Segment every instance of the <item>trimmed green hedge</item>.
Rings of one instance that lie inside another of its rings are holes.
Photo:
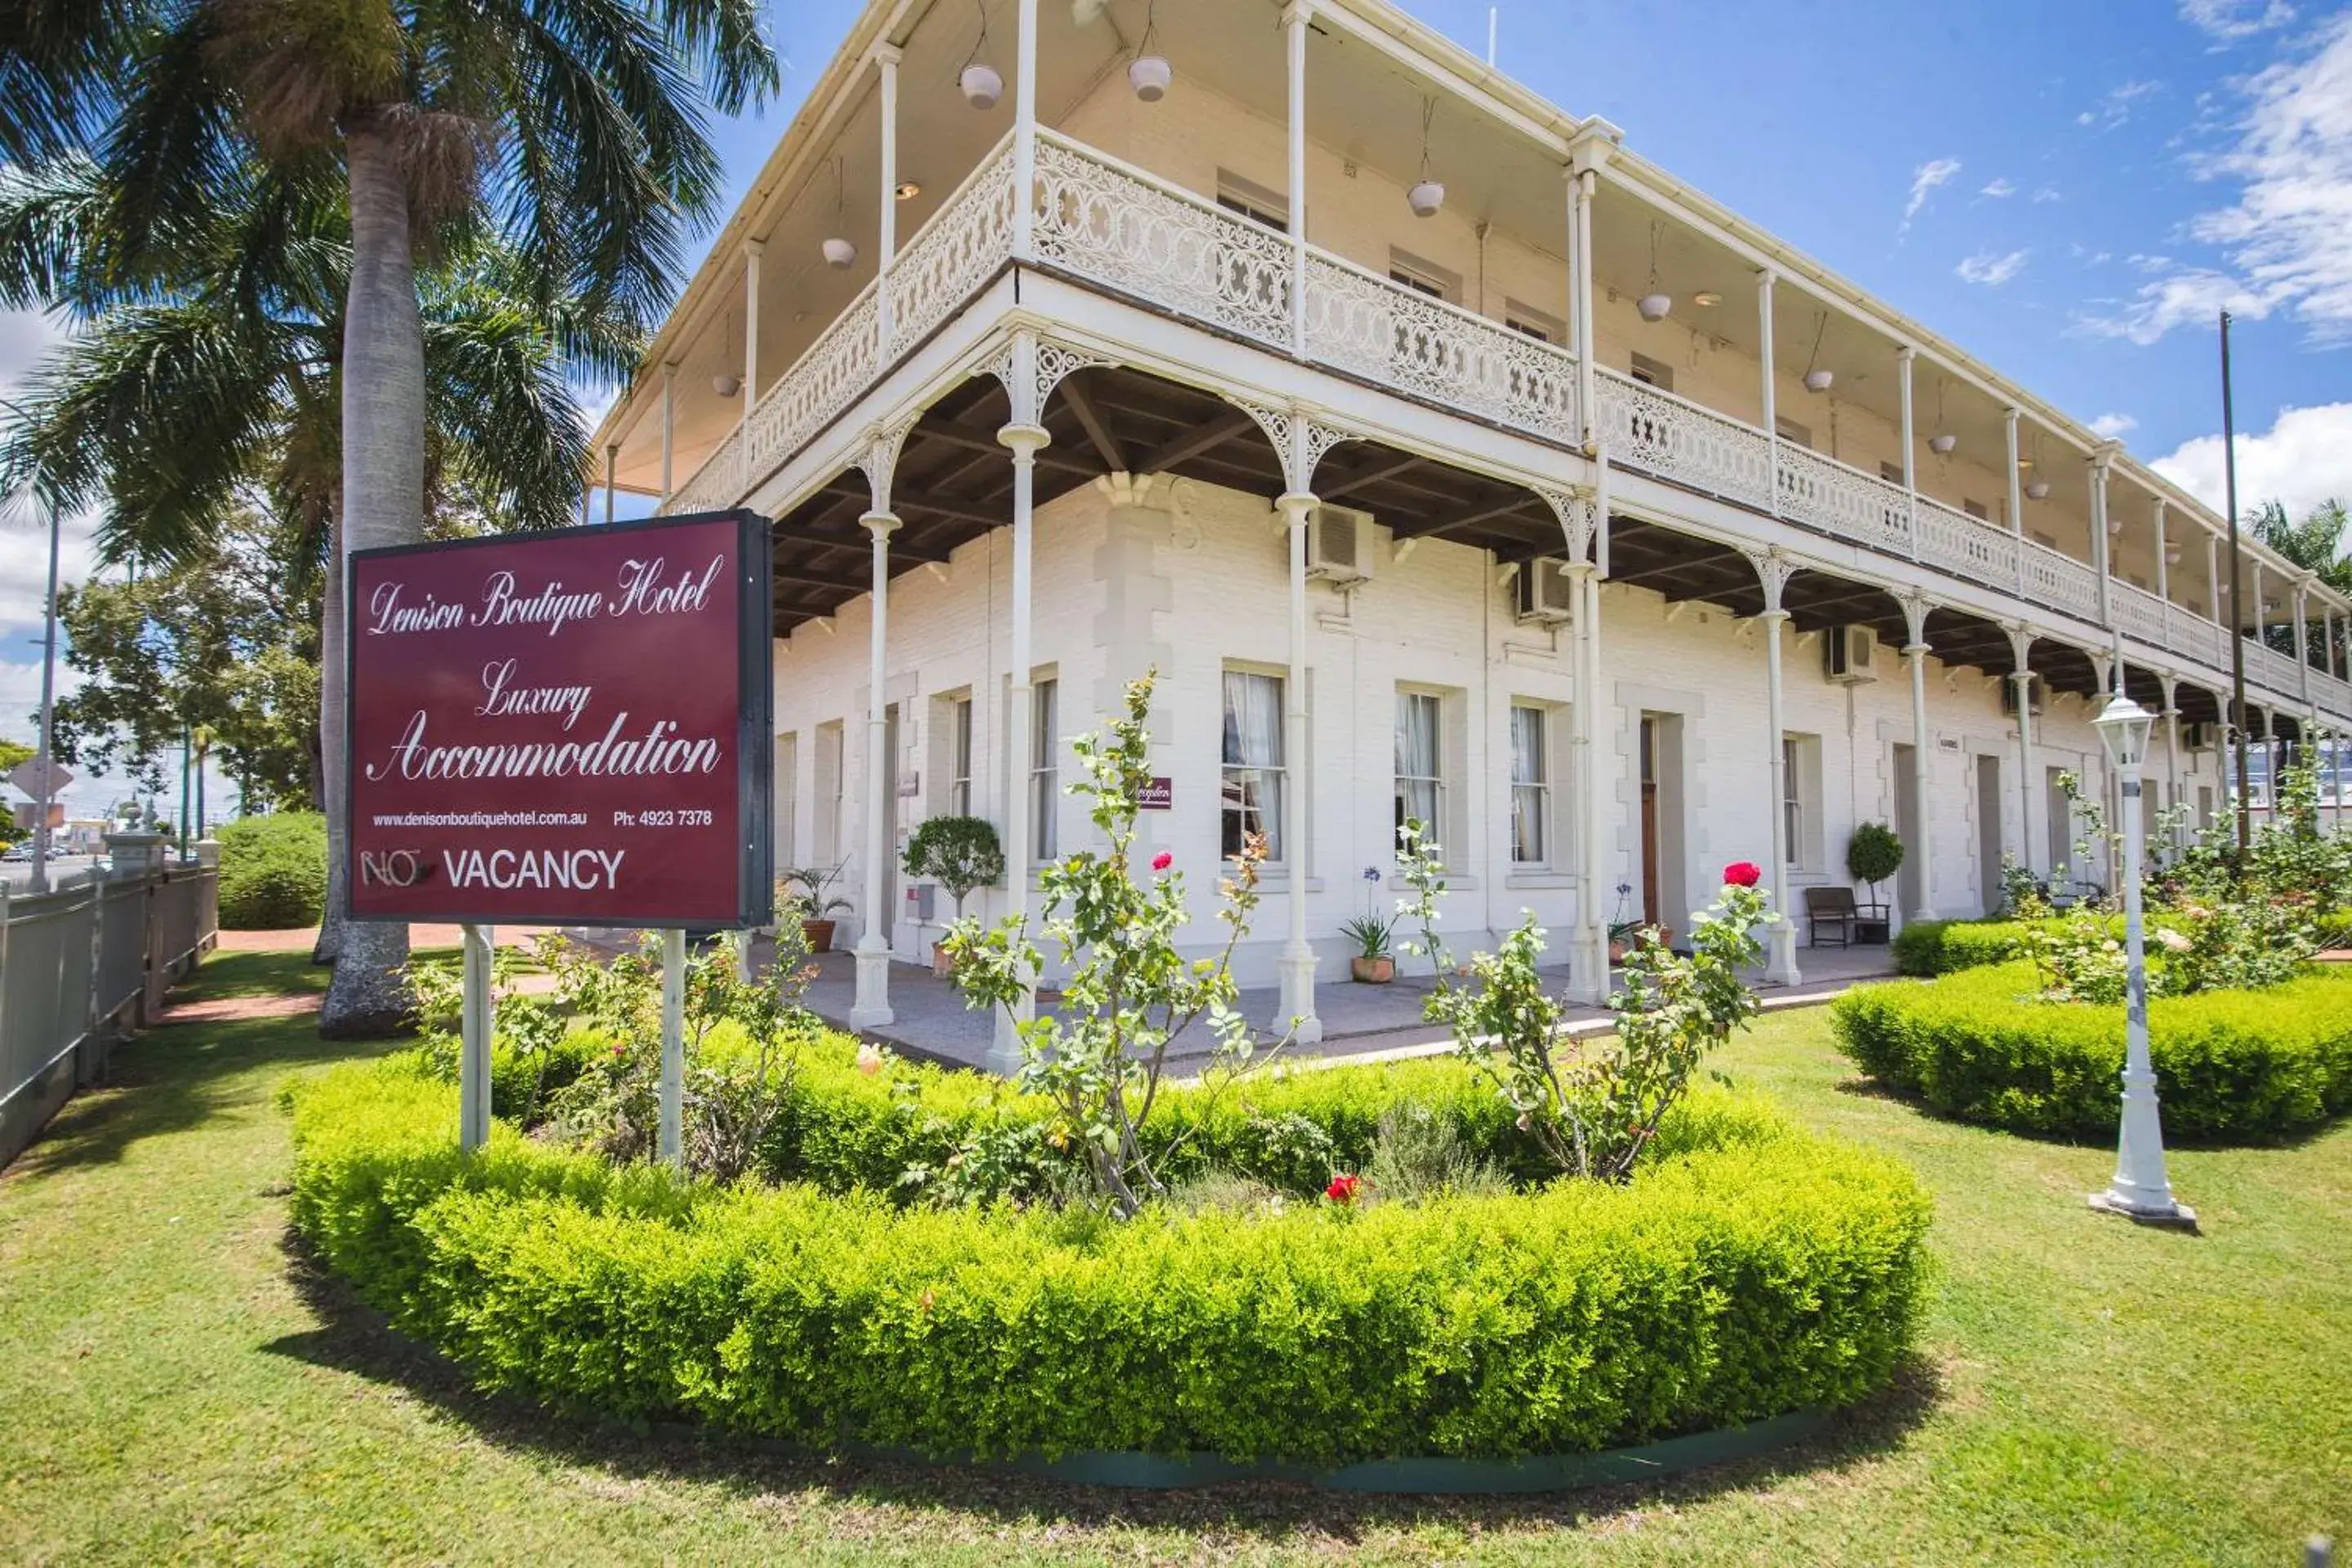
[[[1930,921],[1908,922],[1895,937],[1890,949],[1898,974],[1927,978],[1987,964],[1998,963],[2019,955],[2026,923],[2004,921]]]
[[[2116,1126],[2126,1032],[2122,1007],[2030,1001],[2036,977],[2029,964],[2006,963],[1966,971],[1927,984],[1892,984],[1851,990],[1832,1006],[1832,1022],[1841,1049],[1869,1075],[1958,1119],[2028,1132],[2111,1136]],[[2155,998],[2149,1004],[2151,1049],[2166,1133],[2189,1140],[2222,1141],[2274,1136],[2317,1124],[2352,1107],[2352,975],[2325,966],[2274,988]]]
[[[1151,1213],[1125,1225],[1075,1212],[898,1208],[885,1194],[899,1157],[938,1135],[929,1121],[1020,1114],[1023,1102],[971,1074],[859,1073],[830,1043],[804,1059],[796,1126],[774,1152],[819,1181],[724,1190],[546,1146],[500,1124],[479,1155],[455,1150],[456,1092],[404,1060],[341,1067],[295,1089],[295,1221],[323,1258],[403,1329],[445,1350],[482,1385],[625,1419],[681,1418],[825,1448],[849,1441],[987,1454],[1120,1449],[1332,1462],[1391,1455],[1501,1456],[1587,1451],[1854,1400],[1885,1385],[1914,1335],[1924,1285],[1929,1204],[1915,1176],[1891,1158],[1799,1131],[1766,1109],[1711,1093],[1676,1113],[1655,1157],[1630,1186],[1564,1182],[1524,1194],[1347,1208],[1301,1202],[1278,1212]],[[1244,1145],[1277,1105],[1352,1146],[1400,1096],[1463,1108],[1467,1072],[1438,1063],[1304,1072],[1251,1088],[1248,1112],[1178,1090],[1173,1110],[1219,1144]]]
[[[230,930],[289,930],[317,924],[323,913],[327,887],[327,841],[324,817],[311,812],[243,817],[220,827],[219,910],[221,927]]]

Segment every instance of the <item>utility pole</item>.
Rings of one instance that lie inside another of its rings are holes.
[[[52,498],[49,509],[49,542],[46,616],[37,755],[41,773],[36,803],[36,817],[30,890],[37,893],[48,890],[48,861],[52,846],[49,820],[55,796],[53,740],[54,673],[57,635],[57,603],[59,560],[60,520],[58,505]]]
[[[2236,784],[2236,843],[2241,863],[2249,848],[2251,810],[2247,743],[2247,706],[2242,614],[2240,527],[2234,458],[2234,432],[2230,350],[2231,313],[2225,310],[2220,313],[2221,365],[2224,447],[2225,498],[2231,559],[2231,623],[2232,663],[2232,721]]]

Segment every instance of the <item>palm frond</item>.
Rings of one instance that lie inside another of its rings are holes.
[[[0,158],[21,166],[36,163],[87,144],[107,120],[113,104],[114,71],[130,48],[144,7],[133,0],[16,0],[0,10]]]

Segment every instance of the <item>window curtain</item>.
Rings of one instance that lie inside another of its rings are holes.
[[[1400,826],[1407,816],[1423,823],[1433,836],[1442,836],[1444,829],[1438,819],[1438,699],[1426,694],[1402,693],[1398,701],[1395,742],[1395,769]]]
[[[1271,857],[1280,858],[1284,845],[1281,771],[1283,764],[1283,691],[1278,678],[1230,669],[1223,676],[1224,848],[1227,853],[1238,852],[1241,834],[1257,830],[1266,834]]]
[[[1510,712],[1514,859],[1522,863],[1541,863],[1545,858],[1545,807],[1544,715],[1539,710],[1515,706]]]

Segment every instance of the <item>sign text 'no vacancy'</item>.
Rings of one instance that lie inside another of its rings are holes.
[[[349,910],[353,919],[639,927],[741,927],[770,920],[770,570],[766,525],[755,514],[733,512],[353,553],[349,566]]]

